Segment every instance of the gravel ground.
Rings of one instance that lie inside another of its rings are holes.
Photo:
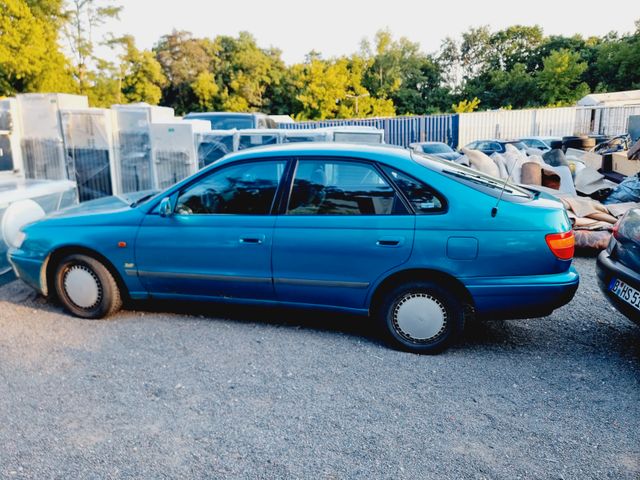
[[[574,302],[546,318],[528,321],[489,322],[469,326],[461,344],[438,356],[420,356],[391,350],[370,334],[366,321],[348,316],[276,310],[165,304],[152,310],[145,304],[105,321],[83,321],[68,316],[17,281],[0,288],[0,478],[376,478],[499,479],[540,478],[571,479],[640,478],[640,331],[609,306],[595,284],[594,258],[576,260],[583,281]]]

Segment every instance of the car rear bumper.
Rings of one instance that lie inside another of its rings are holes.
[[[610,287],[612,280],[619,279],[637,290],[640,290],[640,275],[611,257],[611,255],[608,251],[604,251],[599,254],[596,264],[596,271],[599,285],[601,290],[609,300],[617,309],[631,320],[640,325],[640,312],[616,296],[610,291]]]
[[[44,291],[42,273],[43,275],[43,261],[40,259],[29,258],[18,255],[14,252],[10,251],[8,257],[10,263],[17,277],[36,290],[41,294],[46,295]]]
[[[556,274],[528,276],[466,279],[465,284],[474,301],[476,314],[479,318],[496,319],[534,318],[548,315],[554,310],[570,302],[576,292],[579,285],[579,276],[575,268],[571,267],[567,271]]]

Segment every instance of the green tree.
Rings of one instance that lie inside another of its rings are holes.
[[[350,59],[345,57],[331,60],[324,60],[315,55],[310,55],[305,63],[292,66],[290,73],[296,95],[297,109],[294,113],[297,119],[322,119],[363,117],[370,116],[386,116],[395,114],[392,100],[373,97],[362,84],[362,77],[365,67],[365,61],[356,55]]]
[[[66,21],[63,25],[63,32],[67,41],[73,64],[73,73],[78,85],[79,92],[83,94],[89,94],[93,82],[102,80],[96,80],[96,76],[104,73],[104,69],[96,68],[105,65],[103,60],[95,56],[95,42],[92,35],[96,30],[104,25],[109,20],[117,19],[123,7],[115,5],[109,0],[68,0],[65,13]]]
[[[619,37],[615,35],[610,36],[607,41],[604,41],[597,46],[594,64],[594,70],[599,81],[598,90],[610,91],[636,89],[640,88],[640,20],[636,20],[636,32]]]
[[[451,100],[443,87],[444,79],[442,69],[435,58],[420,51],[419,44],[410,41],[403,37],[396,41],[388,30],[381,30],[375,35],[373,48],[368,40],[363,40],[361,47],[362,56],[367,64],[362,76],[362,84],[375,98],[392,100],[398,114],[423,114],[446,109]]]
[[[196,39],[188,32],[175,30],[169,34],[162,37],[153,49],[157,59],[168,82],[162,90],[162,103],[175,109],[177,113],[182,114],[199,109],[200,102],[191,87],[200,73],[212,71],[218,66],[216,63],[218,48],[213,41],[206,39]]]
[[[488,67],[492,70],[496,70],[511,71],[516,64],[521,64],[527,66],[539,47],[543,42],[544,37],[542,28],[538,25],[530,26],[515,25],[496,32],[491,35],[489,41],[489,50],[487,56]]]
[[[120,75],[121,83],[120,88],[124,102],[145,102],[156,106],[160,102],[162,95],[162,87],[168,82],[162,71],[162,68],[152,52],[147,50],[140,51],[136,48],[133,37],[127,36],[120,41],[125,46],[125,51],[120,62]]]
[[[215,78],[213,74],[207,71],[204,71],[199,74],[191,85],[191,87],[197,99],[198,103],[199,109],[203,111],[210,111],[214,109],[214,100],[219,92],[219,88],[215,81]]]
[[[587,70],[587,64],[582,61],[579,54],[565,49],[550,52],[550,55],[543,60],[543,68],[537,75],[537,84],[540,90],[540,97],[545,104],[571,104],[589,93],[589,88],[587,84],[581,80],[581,76]]]
[[[68,64],[58,45],[57,29],[62,15],[60,2],[52,1],[39,3],[34,1],[16,0],[3,0],[0,4],[0,95],[11,95],[22,92],[47,91],[69,92],[74,90],[74,85],[69,71]]]
[[[237,38],[226,36],[221,36],[215,39],[220,66],[216,71],[217,83],[222,86],[220,90],[218,102],[222,109],[229,111],[269,111],[271,100],[265,95],[272,83],[279,81],[284,65],[280,58],[280,52],[276,50],[263,50],[257,44],[254,37],[247,32],[241,32]]]
[[[454,113],[469,113],[473,112],[477,110],[481,102],[476,96],[471,100],[466,99],[462,100],[456,104],[453,104],[451,107]]]

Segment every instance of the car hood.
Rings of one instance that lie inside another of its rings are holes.
[[[59,211],[49,215],[49,218],[53,218],[70,217],[89,214],[105,213],[125,209],[138,200],[148,195],[158,193],[155,191],[141,191],[115,196],[110,196],[88,201],[82,203]]]

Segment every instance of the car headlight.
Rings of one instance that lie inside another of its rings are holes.
[[[8,246],[15,248],[20,248],[27,235],[22,231],[23,227],[44,217],[45,213],[41,206],[32,200],[26,199],[11,204],[6,210],[3,216],[0,226],[0,235]]]

